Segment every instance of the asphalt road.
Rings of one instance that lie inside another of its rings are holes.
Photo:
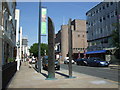
[[[118,83],[118,70],[114,69],[115,70],[108,68],[110,67],[95,67],[83,66],[79,66],[75,64],[73,64],[72,67],[73,71],[80,73],[86,74],[89,75],[98,77],[111,80],[113,81],[117,81]],[[68,65],[66,64],[61,64],[61,68],[67,69],[68,71]]]

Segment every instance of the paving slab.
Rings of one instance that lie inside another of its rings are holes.
[[[41,70],[42,74],[37,72],[34,68],[29,68],[28,65],[26,65],[22,64],[19,72],[18,70],[15,75],[12,79],[8,86],[8,88],[118,88],[118,82],[113,81],[106,79],[96,77],[80,73],[74,72],[73,71],[73,76],[77,77],[75,78],[68,78],[68,70],[62,69],[58,71],[56,71],[55,75],[56,79],[54,80],[46,80],[46,77],[44,76],[47,76],[47,71],[43,70],[42,71]]]

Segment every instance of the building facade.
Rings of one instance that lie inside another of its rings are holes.
[[[116,51],[114,50],[117,50],[115,46],[113,44],[112,39],[112,35],[113,31],[118,27],[113,26],[118,23],[119,17],[118,19],[119,14],[118,16],[119,9],[118,6],[118,2],[102,2],[100,3],[91,9],[86,13],[87,19],[86,23],[87,25],[87,37],[88,47],[88,51],[98,51],[96,55],[104,59],[112,62],[113,61],[118,61],[115,57],[114,55]],[[106,50],[105,52],[101,52],[102,50]],[[94,52],[93,54],[95,55]]]
[[[10,59],[14,59],[15,57],[15,48],[16,50],[15,46],[16,42],[15,44],[16,40],[16,25],[15,16],[16,2],[0,2],[0,40],[1,38],[0,42],[0,46],[2,47],[0,47],[2,51],[0,51],[1,55],[0,53],[0,57],[1,59],[0,60],[2,60],[2,65],[3,65],[9,62]]]
[[[86,32],[86,21],[84,20],[78,20],[76,19],[71,22],[72,27],[71,25],[72,29],[72,42],[73,54],[78,54],[80,51],[80,53],[84,53],[84,51],[87,47],[87,43]],[[61,53],[62,57],[62,60],[64,60],[64,58],[68,56],[68,25],[62,25],[61,28],[61,30],[56,34],[55,43],[57,49],[55,50],[60,53]]]
[[[26,37],[22,37],[22,60],[25,61],[28,55],[29,57],[30,54],[29,53],[28,42],[28,38]]]
[[[112,41],[112,37],[111,35],[113,30],[115,30],[115,26],[114,28],[113,24],[117,23],[118,19],[117,4],[117,2],[102,2],[90,10],[86,13],[87,17],[87,23],[86,21],[87,27],[87,37],[88,47],[88,51],[102,50],[106,48],[111,48],[113,47],[112,43],[111,39]]]

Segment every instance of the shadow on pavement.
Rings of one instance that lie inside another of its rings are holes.
[[[34,66],[33,68],[34,70],[38,72],[38,71]]]
[[[48,75],[44,73],[41,72],[41,74],[47,78],[48,78]]]
[[[67,78],[69,78],[69,75],[63,74],[65,73],[55,72],[56,73]]]
[[[67,75],[63,73],[58,72],[56,71],[55,73],[65,77],[68,78],[69,78],[69,75]],[[47,78],[48,78],[48,75],[44,73],[41,72],[40,74],[41,74]],[[34,66],[33,68],[34,70],[38,72],[38,71]],[[45,71],[47,71],[46,69]]]
[[[40,74],[41,74],[47,78],[49,76],[46,74],[41,72]],[[33,68],[34,70],[38,72],[38,71],[34,66]]]

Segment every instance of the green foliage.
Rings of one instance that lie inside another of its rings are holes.
[[[34,43],[30,48],[30,53],[33,53],[33,56],[38,57],[38,43]],[[43,43],[41,45],[41,56],[44,56],[45,55],[45,51],[46,49],[46,54],[48,54],[48,45]]]
[[[118,25],[117,24],[113,24],[113,25],[115,28],[115,30],[113,30],[112,35],[112,42],[113,46],[118,47],[116,48],[120,48],[119,45],[119,34]]]
[[[116,47],[117,48],[118,48],[116,52],[115,53],[115,57],[118,59],[120,59],[120,53],[119,55],[120,50],[120,46],[119,37],[119,25],[120,24],[116,23],[112,25],[115,27],[115,30],[113,30],[112,35],[112,45]]]
[[[8,62],[13,62],[15,59],[12,58],[8,58]]]
[[[45,51],[46,51],[46,55],[48,55],[48,45],[43,43],[41,45],[41,55],[44,56],[45,55]]]

